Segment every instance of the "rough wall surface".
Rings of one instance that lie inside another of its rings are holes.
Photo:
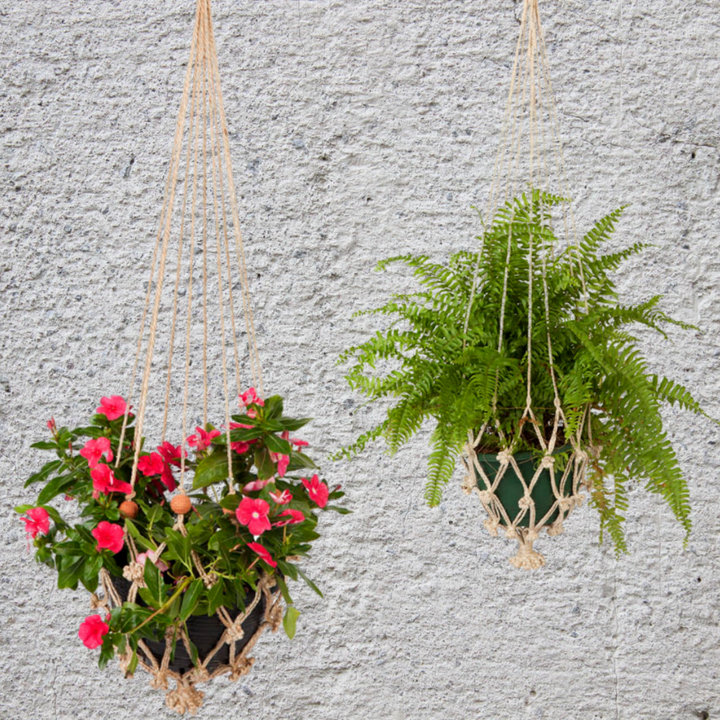
[[[540,543],[549,565],[534,574],[515,571],[506,563],[512,547],[482,530],[479,506],[460,492],[460,470],[439,509],[422,504],[426,435],[390,459],[378,445],[351,463],[324,463],[327,477],[346,486],[353,516],[328,518],[308,570],[325,589],[324,601],[299,587],[300,630],[292,643],[280,634],[262,639],[253,673],[235,685],[222,680],[208,688],[204,717],[249,719],[519,720],[689,720],[720,715],[719,433],[708,424],[669,410],[667,422],[692,488],[695,530],[685,551],[681,531],[659,500],[636,489],[628,521],[631,555],[615,560],[609,547],[599,545],[595,512],[585,507],[568,521],[566,535]],[[235,170],[267,385],[290,398],[290,409],[316,418],[307,437],[322,454],[346,442],[378,416],[379,410],[359,409],[334,358],[367,331],[370,324],[349,319],[354,310],[377,305],[405,276],[371,274],[375,260],[397,251],[443,252],[471,246],[479,225],[470,206],[484,204],[499,134],[520,5],[510,0],[282,1],[216,0],[215,19]],[[0,0],[0,241],[0,719],[15,720],[169,717],[162,695],[150,689],[143,674],[125,682],[115,666],[102,673],[75,633],[88,608],[87,592],[57,591],[51,571],[34,566],[13,506],[28,499],[21,482],[43,458],[30,448],[51,415],[68,424],[82,421],[102,394],[123,393],[128,377],[187,54],[194,3],[175,0]],[[720,6],[716,0],[571,0],[544,4],[550,60],[566,145],[568,170],[581,228],[622,202],[631,204],[615,243],[649,239],[656,247],[621,271],[619,285],[630,299],[665,292],[665,309],[704,330],[648,345],[652,366],[687,385],[714,416],[720,416],[720,188]]]

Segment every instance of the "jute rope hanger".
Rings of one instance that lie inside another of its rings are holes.
[[[251,303],[246,261],[232,171],[229,141],[211,13],[211,0],[197,0],[194,27],[155,244],[122,430],[115,467],[119,466],[123,454],[130,407],[140,380],[130,492],[125,499],[133,498],[149,397],[157,364],[156,352],[158,333],[167,325],[168,333],[164,395],[160,443],[165,441],[170,419],[179,414],[183,441],[188,436],[193,370],[201,376],[203,424],[207,423],[210,400],[209,394],[208,351],[213,339],[212,322],[214,317],[219,327],[219,346],[222,371],[223,413],[226,427],[230,428],[230,400],[242,391],[238,325],[233,283],[239,281],[252,385],[263,395],[263,379]],[[282,621],[281,597],[271,577],[263,576],[249,605],[233,618],[228,608],[220,607],[217,614],[226,629],[216,646],[192,670],[181,674],[168,668],[173,645],[178,638],[191,655],[189,640],[184,628],[170,628],[160,662],[142,640],[138,664],[152,674],[152,686],[168,689],[168,679],[176,680],[176,688],[167,693],[167,705],[175,711],[194,714],[201,704],[203,695],[194,685],[226,673],[233,681],[248,672],[254,661],[247,655],[267,627],[276,632]],[[122,574],[131,583],[127,599],[134,602],[139,588],[144,586],[143,566],[137,560],[138,552],[131,535],[126,533],[129,561]],[[102,598],[93,595],[93,607],[120,606],[123,601],[106,570],[101,571]],[[242,623],[259,607],[263,608],[260,625],[239,653],[235,643],[243,637]],[[207,571],[196,551],[190,554],[196,571],[208,588],[218,579]],[[209,673],[208,665],[225,645],[229,646],[229,661]],[[201,311],[195,314],[194,276],[201,270]],[[179,369],[175,360],[177,338],[184,334],[184,362]],[[186,497],[185,453],[181,453],[179,493]],[[229,491],[234,492],[232,449],[227,443]],[[193,355],[193,330],[201,330],[203,347]],[[186,536],[183,513],[177,514],[174,529]],[[228,370],[228,332],[231,336],[234,372]],[[173,386],[183,387],[181,401],[173,404]],[[164,297],[166,275],[170,278],[170,294]],[[164,550],[163,544],[153,553],[156,560]],[[126,669],[131,655],[122,660]],[[233,393],[231,375],[236,383]]]
[[[546,339],[555,410],[549,441],[539,426],[532,404],[533,321],[533,285],[535,277],[535,264],[539,262],[545,318],[549,321],[550,315],[546,270],[547,254],[538,254],[530,233],[528,253],[528,311],[526,401],[519,427],[512,437],[506,437],[497,414],[499,370],[496,374],[492,407],[494,418],[482,426],[477,433],[469,432],[463,458],[467,473],[462,485],[466,493],[476,493],[488,515],[485,526],[492,535],[497,535],[499,527],[504,529],[506,537],[518,540],[521,547],[511,563],[519,568],[536,569],[546,561],[532,546],[544,528],[550,536],[563,532],[563,520],[582,499],[580,491],[585,484],[589,452],[596,454],[597,448],[580,446],[585,422],[590,429],[590,411],[586,406],[576,432],[564,438],[571,447],[570,457],[563,471],[556,470],[554,457],[560,429],[568,427],[554,371],[552,339],[547,321]],[[519,33],[499,147],[496,157],[485,216],[491,228],[499,207],[517,195],[520,179],[524,175],[530,188],[544,187],[549,190],[554,179],[560,195],[568,197],[565,167],[556,108],[550,77],[545,40],[537,0],[524,0]],[[524,480],[514,454],[525,422],[533,428],[543,456],[529,483]],[[571,254],[580,279],[584,300],[581,310],[587,312],[587,292],[573,210],[562,205],[565,239],[576,251]],[[498,455],[499,469],[492,481],[477,458],[483,439],[491,425],[503,446]],[[517,513],[512,516],[499,500],[496,492],[510,467],[522,485],[524,494],[519,503]],[[548,472],[555,501],[543,517],[537,517],[532,492],[543,472]],[[502,351],[512,242],[513,216],[508,224],[507,248],[499,322],[498,352]],[[473,302],[478,291],[479,269],[483,246],[481,241],[465,321],[466,336]],[[546,143],[546,120],[549,125],[550,149]],[[523,157],[527,159],[526,174],[520,170]],[[553,156],[554,166],[547,161]],[[549,521],[557,511],[556,520]]]

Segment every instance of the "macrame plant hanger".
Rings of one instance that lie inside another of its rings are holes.
[[[550,319],[546,273],[547,254],[534,247],[531,235],[528,253],[528,315],[526,400],[520,426],[513,437],[505,435],[497,417],[484,424],[477,433],[469,432],[463,458],[467,473],[462,486],[466,494],[476,493],[488,515],[483,525],[495,537],[501,528],[507,538],[519,541],[519,551],[510,561],[516,568],[537,569],[545,563],[545,558],[532,547],[544,528],[551,537],[563,533],[563,521],[582,500],[580,489],[586,485],[586,471],[590,455],[596,456],[598,450],[590,443],[583,448],[582,430],[587,422],[588,437],[591,438],[589,408],[585,408],[576,431],[564,439],[571,448],[569,458],[563,469],[557,468],[554,453],[558,447],[559,432],[569,427],[558,390],[553,361],[552,338],[548,330],[546,340],[554,398],[554,417],[549,441],[545,436],[533,410],[532,363],[533,282],[537,280],[536,269],[539,264],[543,291],[545,318]],[[524,0],[519,33],[505,115],[485,216],[491,226],[499,208],[517,195],[521,180],[526,179],[530,189],[554,190],[564,198],[568,197],[563,152],[547,57],[547,51],[537,0]],[[523,424],[529,424],[534,430],[543,455],[530,481],[524,479],[514,455]],[[495,493],[511,467],[522,484],[524,493],[518,504],[517,513],[508,512]],[[494,430],[503,447],[497,456],[500,468],[492,480],[477,458],[488,430]],[[544,515],[537,514],[532,492],[544,470],[550,474],[554,503]],[[505,316],[516,309],[506,307],[513,221],[508,224],[507,255],[500,312],[498,352],[502,350]],[[562,203],[562,221],[565,240],[570,247],[579,248],[572,205]],[[581,280],[584,302],[577,312],[587,312],[587,295],[580,252],[572,252],[573,270]],[[479,287],[479,254],[466,319],[466,333],[471,308]],[[497,376],[493,406],[497,407]]]
[[[197,0],[194,30],[151,267],[116,467],[121,459],[130,405],[140,380],[135,439],[142,438],[153,388],[165,397],[161,416],[152,418],[160,425],[159,442],[165,442],[168,426],[175,422],[183,440],[192,428],[190,411],[194,399],[202,406],[202,425],[207,424],[212,387],[221,384],[225,427],[230,427],[231,403],[241,391],[241,355],[235,297],[239,288],[252,384],[263,394],[263,384],[232,170],[228,133],[220,82],[210,0]],[[168,668],[174,641],[182,642],[191,655],[189,640],[182,626],[168,628],[164,654],[158,659],[142,639],[139,643],[138,664],[152,675],[151,686],[168,690],[168,679],[176,681],[176,687],[167,692],[167,706],[181,714],[197,712],[204,695],[194,684],[227,674],[234,681],[248,672],[254,661],[248,654],[265,629],[277,630],[282,620],[281,598],[269,576],[263,576],[251,601],[235,618],[225,606],[216,612],[226,629],[219,642],[193,669],[181,674]],[[133,602],[143,584],[143,565],[137,562],[138,551],[130,533],[126,531],[130,559],[122,574],[131,584],[127,600]],[[185,457],[181,457],[179,491],[170,504],[176,515],[175,529],[186,536],[184,514],[192,508],[186,489]],[[122,601],[107,570],[101,570],[102,599],[93,596],[94,607],[122,605]],[[263,621],[239,653],[235,643],[243,637],[242,623],[259,604],[264,605]],[[207,588],[218,580],[193,550],[192,562]],[[224,646],[229,645],[229,662],[209,671],[209,663]],[[135,452],[130,485],[135,486],[141,447],[138,441],[130,451]],[[223,370],[220,384],[209,371],[212,366],[215,354]],[[233,493],[233,456],[228,442],[229,491]],[[131,658],[131,650],[120,662],[126,671]],[[184,346],[180,363],[176,362],[176,345]],[[165,369],[164,382],[151,381]],[[157,560],[165,547],[161,545],[154,554]],[[191,397],[199,385],[201,398]],[[199,292],[194,283],[196,274],[201,284]],[[233,374],[236,388],[231,393]]]

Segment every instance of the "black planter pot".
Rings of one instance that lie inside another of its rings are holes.
[[[188,618],[186,625],[188,636],[197,649],[200,662],[212,651],[220,640],[226,628],[218,616],[199,615]],[[266,597],[262,593],[259,602],[242,623],[243,637],[235,642],[235,654],[238,655],[252,638],[264,620],[266,607]],[[182,640],[178,637],[173,658],[169,664],[169,669],[179,674],[183,674],[193,669],[193,662]],[[221,665],[229,665],[230,653],[230,645],[224,644],[215,654],[205,667],[210,674]],[[154,657],[157,663],[161,663],[165,650],[165,640],[159,641],[148,638],[143,638],[145,644]],[[126,601],[132,584],[125,579],[113,576],[112,582],[121,599]],[[246,606],[250,604],[255,596],[255,592],[250,588],[245,599]],[[229,616],[234,619],[241,611],[237,608],[228,608]],[[138,594],[136,601],[138,605],[146,605]],[[139,648],[139,653],[142,657],[145,653]],[[118,562],[122,565],[122,558],[118,557]],[[150,663],[150,658],[144,658]]]

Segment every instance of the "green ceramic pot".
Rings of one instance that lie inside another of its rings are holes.
[[[524,488],[513,466],[509,465],[496,489],[495,494],[512,521],[520,511],[519,501],[524,497]],[[553,491],[549,469],[543,469],[531,493],[531,497],[535,504],[536,522],[542,519],[556,501]],[[521,452],[513,455],[527,486],[531,482],[540,460],[530,452]],[[496,454],[477,454],[477,460],[491,482],[493,482],[501,466]],[[518,524],[519,527],[529,528],[530,514],[528,510]],[[476,480],[479,490],[489,490],[483,478],[476,473]],[[572,495],[571,476],[567,479],[564,491],[565,496]],[[571,446],[565,445],[554,450],[553,455],[569,451]],[[550,516],[546,524],[548,525],[556,520],[560,511],[556,509]],[[556,485],[560,482],[561,474],[556,468]]]

